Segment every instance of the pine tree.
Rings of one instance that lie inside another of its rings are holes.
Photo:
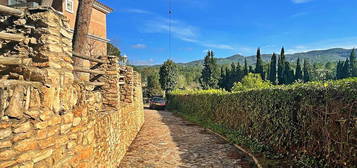
[[[278,78],[279,84],[285,84],[284,77],[284,69],[286,60],[285,59],[285,51],[284,46],[281,50],[281,53],[279,57],[278,64]]]
[[[297,63],[295,74],[295,80],[302,80],[303,78],[303,74],[301,65],[300,60],[300,58],[298,58]]]
[[[160,77],[160,81],[161,87],[166,93],[175,89],[177,84],[177,80],[178,76],[177,71],[177,67],[175,63],[171,60],[167,60],[160,68],[160,73],[159,71]]]
[[[351,77],[357,77],[357,62],[356,58],[355,49],[353,49],[350,56],[350,65]]]
[[[273,53],[271,60],[270,66],[269,69],[269,80],[274,84],[276,83],[277,75],[277,57],[275,53]]]
[[[244,76],[248,75],[249,72],[247,60],[245,57],[244,66]]]
[[[258,48],[256,58],[257,59],[256,62],[255,73],[260,74],[263,80],[265,80],[265,75],[263,65],[263,61],[261,55],[260,48]]]
[[[218,77],[216,60],[215,60],[213,51],[209,50],[204,60],[204,67],[201,73],[200,83],[202,88],[204,89],[208,89],[217,88],[218,86]]]
[[[309,82],[311,79],[310,75],[309,64],[308,60],[305,59],[304,61],[303,74],[303,78],[304,82]]]

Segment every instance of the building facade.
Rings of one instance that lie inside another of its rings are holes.
[[[88,54],[93,56],[96,55],[100,56],[101,55],[107,55],[107,44],[109,41],[107,38],[107,20],[106,18],[108,14],[112,12],[111,8],[96,0],[94,3],[89,30],[88,38],[89,38],[87,49],[88,47]],[[69,20],[70,25],[73,31],[75,25],[76,17],[76,13],[78,6],[79,0],[53,0],[53,4],[52,7],[59,12],[66,16]],[[0,0],[0,4],[4,5],[13,6],[19,6],[26,5],[35,6],[41,4],[41,0]]]

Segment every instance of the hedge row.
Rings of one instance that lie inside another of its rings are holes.
[[[241,131],[244,135],[266,146],[269,150],[285,158],[294,158],[297,160],[308,157],[318,161],[318,163],[309,163],[316,166],[327,165],[327,167],[351,167],[357,164],[357,78],[344,80],[319,83],[298,84],[287,86],[278,86],[266,89],[248,91],[236,93],[230,93],[222,91],[175,91],[168,95],[168,108],[174,110],[185,113],[189,113],[225,126],[232,129]]]

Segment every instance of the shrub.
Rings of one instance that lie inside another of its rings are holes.
[[[197,116],[203,119],[209,120],[235,130],[239,130],[244,135],[266,146],[273,153],[292,159],[296,158],[301,163],[308,164],[312,167],[320,167],[327,165],[334,167],[342,167],[356,165],[357,161],[357,122],[357,78],[338,81],[331,81],[323,83],[315,82],[304,84],[297,84],[286,86],[275,86],[264,89],[243,91],[235,93],[229,93],[221,91],[204,91],[174,92],[168,96],[169,103],[167,108],[176,110],[180,112]]]
[[[250,73],[242,79],[242,82],[236,82],[233,87],[232,90],[234,92],[244,91],[254,89],[261,89],[271,87],[272,85],[271,83],[263,80],[262,79],[260,75],[261,74],[254,74]]]

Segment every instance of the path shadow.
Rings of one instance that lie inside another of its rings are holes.
[[[234,147],[232,144],[230,144],[223,139],[209,132],[205,129],[198,125],[185,120],[177,116],[170,112],[164,111],[158,111],[161,117],[161,121],[169,127],[171,136],[173,140],[176,144],[178,148],[180,155],[181,160],[183,164],[181,168],[195,167],[214,168],[246,168],[255,167],[253,160],[243,152]]]

